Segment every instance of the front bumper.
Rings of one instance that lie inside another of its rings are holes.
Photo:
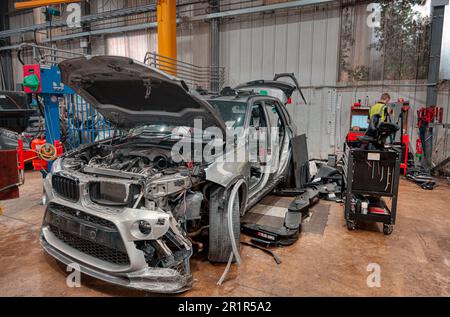
[[[114,284],[135,289],[160,293],[180,293],[189,290],[192,286],[192,275],[181,275],[177,270],[161,268],[152,268],[148,267],[137,271],[119,274],[113,274],[110,272],[106,272],[82,263],[80,263],[75,259],[66,254],[63,253],[48,243],[43,235],[41,235],[40,242],[43,249],[54,258],[66,265],[73,264],[77,264],[81,272],[85,274],[104,281]]]
[[[43,249],[50,255],[66,265],[73,264],[79,266],[81,272],[91,276],[114,284],[141,290],[162,293],[179,293],[190,289],[192,285],[192,276],[190,272],[189,259],[192,254],[192,245],[176,226],[176,222],[164,213],[155,211],[127,208],[119,210],[112,210],[93,204],[80,189],[80,198],[78,202],[73,202],[61,197],[53,191],[48,177],[44,183],[46,193],[49,201],[41,230],[41,235],[40,239]],[[137,247],[137,243],[143,241],[151,241],[164,245],[168,233],[177,242],[180,249],[172,250],[167,249],[168,252],[182,251],[182,256],[172,264],[156,265],[148,260],[142,249]],[[144,219],[154,225],[151,235],[147,236],[144,240],[130,233],[130,228],[138,219]],[[165,218],[164,224],[157,225],[155,221]]]

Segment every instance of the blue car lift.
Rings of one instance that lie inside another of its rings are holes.
[[[53,145],[61,139],[60,114],[59,107],[60,109],[59,99],[65,95],[74,94],[74,91],[70,88],[64,85],[61,81],[61,73],[57,65],[32,64],[23,66],[24,79],[28,76],[36,76],[39,81],[39,86],[34,91],[29,87],[24,87],[24,91],[29,94],[34,94],[36,97],[41,96],[43,100],[45,120],[46,142]],[[52,170],[51,169],[52,162],[48,162],[48,171]]]

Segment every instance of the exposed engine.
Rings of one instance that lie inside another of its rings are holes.
[[[110,178],[115,181],[91,182],[90,192],[91,200],[103,205],[116,206],[125,206],[137,208],[153,208],[157,207],[171,212],[178,221],[195,221],[193,230],[199,226],[201,203],[203,199],[202,188],[201,168],[195,167],[191,169],[187,168],[181,157],[172,158],[171,148],[160,146],[141,146],[137,144],[127,143],[118,144],[99,144],[75,151],[67,155],[62,162],[63,169],[76,171],[87,174]],[[120,181],[116,179],[128,178],[125,176],[129,176],[128,180]],[[121,189],[127,186],[129,190]]]
[[[119,146],[100,144],[95,147],[87,149],[72,156],[67,157],[64,161],[64,167],[73,170],[79,170],[86,166],[96,168],[105,168],[118,171],[143,174],[149,176],[161,171],[172,167],[176,167],[182,164],[172,161],[170,149],[156,147],[141,149],[137,146],[130,145],[126,146]],[[181,156],[178,160],[181,161]]]
[[[170,151],[158,148],[139,150],[130,150],[126,148],[124,149],[118,149],[111,151],[108,155],[104,156],[97,155],[90,159],[88,165],[94,167],[106,167],[111,169],[125,171],[125,172],[144,173],[159,171],[165,169],[174,164],[170,158]]]
[[[202,165],[187,165],[180,157],[173,159],[171,147],[151,144],[138,144],[127,141],[117,144],[103,143],[95,144],[66,153],[61,160],[61,170],[55,173],[53,186],[61,195],[65,195],[65,187],[69,181],[76,186],[80,186],[88,204],[95,208],[99,208],[122,215],[127,214],[138,219],[131,228],[129,233],[135,241],[136,249],[143,253],[146,262],[151,267],[176,269],[182,276],[189,276],[188,261],[193,251],[192,244],[196,245],[197,250],[203,250],[203,244],[192,239],[199,236],[207,228],[203,189],[204,181]]]

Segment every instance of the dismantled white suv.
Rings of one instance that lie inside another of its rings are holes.
[[[189,262],[194,250],[207,252],[209,261],[227,262],[233,250],[239,252],[240,218],[245,212],[282,182],[288,181],[292,168],[291,140],[295,135],[295,129],[284,104],[297,87],[283,82],[258,81],[246,84],[220,95],[204,95],[190,91],[184,82],[161,71],[125,57],[97,56],[89,58],[75,58],[60,63],[63,82],[95,107],[116,129],[115,137],[79,147],[66,153],[54,163],[44,183],[47,206],[41,231],[41,244],[50,255],[66,264],[77,263],[83,273],[113,283],[133,288],[165,293],[177,293],[188,289],[193,285]],[[277,98],[257,92],[262,89],[281,93]],[[250,148],[256,145],[256,151],[252,156]],[[251,142],[255,134],[260,136]]]

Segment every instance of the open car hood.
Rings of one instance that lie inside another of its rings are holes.
[[[63,83],[67,85],[88,102],[92,104],[105,118],[113,124],[120,127],[129,128],[144,124],[165,124],[175,126],[194,126],[194,119],[201,119],[203,130],[214,125],[225,131],[225,125],[223,121],[210,104],[190,93],[184,82],[159,70],[126,57],[110,56],[95,56],[69,59],[59,63]]]

